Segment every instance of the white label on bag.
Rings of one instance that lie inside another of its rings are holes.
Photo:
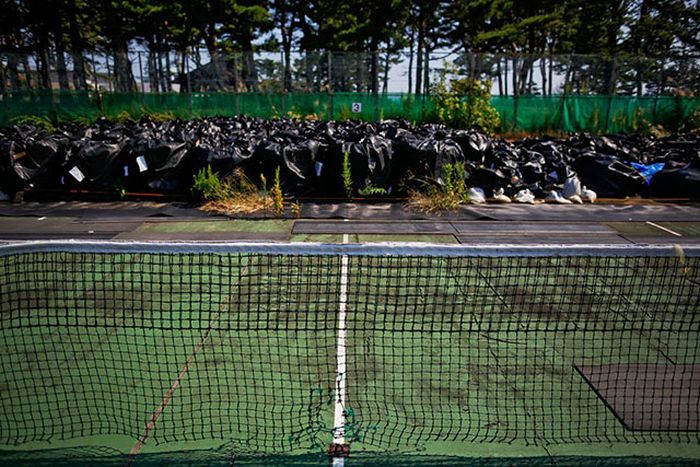
[[[317,177],[321,175],[323,164],[322,162],[318,161],[316,161],[315,164],[315,172]]]
[[[77,166],[74,166],[73,168],[69,170],[69,174],[71,174],[78,182],[82,182],[85,178],[84,175]]]
[[[136,159],[137,164],[140,172],[143,172],[148,170],[148,166],[145,158],[142,154],[142,156],[138,156]]]
[[[129,173],[128,166],[123,166],[123,172],[125,177],[128,177],[129,175]]]

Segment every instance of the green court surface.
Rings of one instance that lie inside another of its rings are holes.
[[[444,244],[454,244],[458,243],[457,239],[452,235],[411,234],[347,234],[347,243],[373,243],[396,242],[419,243]],[[331,243],[343,243],[343,234],[296,234],[291,237],[291,242],[308,242]]]
[[[632,363],[698,363],[697,320],[700,267],[697,258],[469,258],[365,256],[348,258],[346,299],[341,293],[342,261],[338,256],[223,254],[112,254],[51,252],[0,257],[0,370],[0,463],[7,465],[60,465],[123,464],[139,437],[148,436],[132,465],[229,465],[232,460],[243,465],[325,465],[334,425],[339,313],[343,302],[347,310],[347,392],[344,402],[344,432],[352,454],[346,465],[543,465],[557,458],[556,465],[692,465],[700,460],[697,432],[631,432],[624,427],[573,368],[573,364]]]
[[[147,222],[140,226],[136,231],[151,232],[175,233],[186,232],[291,232],[294,222],[291,220],[279,220],[275,219],[259,220],[248,220],[230,219],[232,220],[213,221],[209,220],[196,222],[188,221]]]

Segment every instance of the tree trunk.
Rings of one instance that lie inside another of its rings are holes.
[[[6,68],[3,64],[1,60],[0,63],[0,94],[5,94],[6,92]]]
[[[288,41],[283,47],[284,69],[284,76],[283,80],[285,92],[292,92],[292,79],[291,56],[291,41]]]
[[[500,57],[497,61],[497,80],[499,96],[503,96],[503,83],[501,66],[501,62]]]
[[[410,95],[412,92],[412,85],[413,69],[414,47],[414,40],[415,40],[413,27],[411,30],[409,46],[409,57],[408,80],[408,94]]]
[[[148,73],[149,87],[149,91],[153,93],[157,93],[159,89],[158,82],[158,74],[156,62],[156,57],[155,53],[151,47],[149,47],[148,56]]]
[[[424,56],[424,95],[429,95],[430,91],[429,73],[430,71],[430,51],[428,45],[426,41]]]
[[[49,90],[51,89],[51,84],[50,69],[48,47],[42,44],[39,49],[38,58],[39,56],[39,67],[41,83],[41,87],[44,89]]]
[[[59,42],[56,46],[56,59],[57,57],[56,66],[59,83],[59,87],[61,91],[65,91],[70,89],[68,75],[66,67],[65,58],[65,54],[63,46]]]
[[[307,50],[305,53],[304,66],[305,70],[306,86],[306,92],[320,92],[320,85],[319,80],[315,79],[314,68],[314,64],[310,58],[311,52]],[[321,68],[319,63],[318,70],[322,69]],[[312,58],[316,58],[315,56]]]
[[[73,85],[76,90],[87,90],[87,85],[85,63],[82,51],[73,51],[71,53],[73,61]]]
[[[67,4],[69,24],[70,49],[73,62],[73,85],[76,90],[88,90],[84,58],[83,55],[84,48],[81,35],[81,30],[77,22],[77,16],[75,0],[69,0]]]
[[[7,68],[9,77],[10,85],[11,90],[20,90],[22,87],[20,79],[18,70],[19,58],[17,54],[11,51],[8,56],[8,63]]]
[[[286,93],[292,91],[292,79],[291,56],[292,39],[287,28],[282,26],[281,32],[283,55],[283,89]]]
[[[210,56],[211,78],[207,78],[206,86],[208,90],[214,90],[218,91],[223,90],[225,86],[222,80],[223,69],[217,46],[217,38],[215,32],[215,24],[210,24],[208,28],[211,34],[204,34],[204,41]]]
[[[114,62],[115,88],[116,92],[133,92],[135,89],[135,82],[131,68],[131,63],[128,57],[128,54],[126,42],[120,37],[114,37],[112,41],[112,45],[114,52]]]
[[[542,57],[540,60],[540,70],[542,81],[542,89],[541,91],[543,96],[547,95],[547,61],[546,57]]]
[[[416,55],[417,53],[416,62],[416,78],[415,93],[420,96],[422,92],[422,83],[423,61],[424,34],[423,24],[421,20],[419,20],[419,24],[417,46]]]
[[[165,83],[165,74],[163,62],[163,53],[159,50],[157,53],[157,67],[158,71],[159,87],[162,92],[167,92],[167,87]]]
[[[171,74],[171,70],[170,51],[168,50],[165,55],[166,70],[164,74],[165,86],[168,92],[172,92]]]
[[[390,65],[390,52],[388,51],[386,52],[385,63],[384,71],[383,84],[383,94],[387,94],[388,92],[388,77]]]
[[[26,84],[28,89],[32,89],[33,85],[32,75],[32,71],[30,67],[28,59],[28,55],[23,53],[21,56],[21,61],[24,72]]]
[[[378,93],[379,85],[378,86],[379,78],[379,65],[378,67],[379,59],[379,53],[377,49],[378,45],[375,38],[372,39],[371,56],[370,72],[371,78],[371,92],[375,94]]]

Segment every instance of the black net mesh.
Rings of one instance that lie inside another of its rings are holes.
[[[217,439],[239,453],[324,452],[332,438],[342,257],[335,255],[236,253],[89,253],[44,251],[0,256],[0,445],[9,445],[118,433],[156,443]],[[535,445],[590,442],[653,442],[698,443],[698,399],[686,394],[685,405],[647,404],[642,418],[680,418],[674,429],[630,429],[631,407],[624,413],[607,406],[576,368],[597,367],[611,388],[632,365],[695,370],[699,356],[700,262],[695,257],[469,257],[350,255],[347,270],[347,394],[343,401],[346,442],[386,450],[416,450],[442,442],[521,442]],[[636,383],[635,390],[668,397],[653,378]]]

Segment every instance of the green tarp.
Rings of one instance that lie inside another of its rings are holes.
[[[416,123],[434,120],[434,106],[430,98],[406,94],[316,93],[277,94],[263,93],[197,93],[189,94],[171,93],[153,94],[131,93],[103,93],[26,91],[0,95],[0,126],[9,126],[23,116],[38,116],[60,121],[67,120],[91,121],[102,115],[111,118],[138,118],[147,114],[158,114],[166,118],[176,117],[229,116],[241,114],[266,118],[289,117],[344,120],[353,118],[371,121],[378,119],[403,118]],[[535,132],[559,130],[566,132],[636,132],[651,123],[674,129],[700,111],[700,97],[659,96],[655,97],[570,95],[566,96],[527,96],[492,97],[492,104],[501,115],[501,130]]]

